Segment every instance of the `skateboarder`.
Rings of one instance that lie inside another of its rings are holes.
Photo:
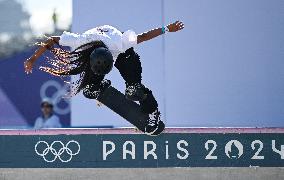
[[[97,99],[100,94],[111,84],[110,80],[104,79],[105,75],[109,73],[114,65],[118,69],[126,84],[125,96],[132,101],[139,101],[141,108],[143,112],[149,114],[148,120],[144,130],[145,133],[151,135],[158,135],[156,132],[161,121],[160,116],[160,112],[158,109],[158,104],[150,90],[142,84],[142,69],[139,55],[133,50],[136,45],[154,38],[168,32],[174,32],[184,29],[184,23],[177,21],[166,26],[148,31],[137,35],[134,31],[130,30],[122,32],[112,26],[106,25],[91,29],[81,34],[70,33],[65,31],[61,36],[52,36],[42,43],[32,56],[25,61],[24,65],[26,73],[31,73],[35,62],[46,50],[50,50],[54,57],[52,58],[47,58],[48,66],[40,67],[40,69],[53,75],[60,76],[79,75],[78,81],[71,83],[70,94],[72,96],[78,94],[82,89],[84,97],[91,99]],[[71,47],[72,51],[68,51],[61,48],[61,46],[67,46]],[[59,48],[53,46],[57,44]]]

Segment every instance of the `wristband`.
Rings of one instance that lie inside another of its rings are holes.
[[[161,30],[162,30],[162,34],[165,34],[166,30],[164,26],[163,26]]]

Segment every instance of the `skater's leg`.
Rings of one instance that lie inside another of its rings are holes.
[[[158,104],[152,93],[152,91],[145,87],[144,89],[145,95],[146,93],[146,98],[144,100],[140,101],[139,100],[140,104],[140,105],[142,109],[142,111],[148,114],[150,114],[157,110],[158,108]]]
[[[104,79],[105,75],[101,75],[93,74],[94,73],[90,74],[89,78],[91,78],[90,81],[91,83],[87,85],[86,86],[83,90],[83,94],[86,98],[91,99],[97,99],[99,95],[103,90],[109,86],[110,86],[111,82],[108,80]]]
[[[149,117],[147,126],[145,128],[145,132],[150,135],[158,135],[164,131],[165,126],[160,116],[160,112],[158,109],[158,104],[155,98],[152,93],[152,91],[147,88],[145,88],[145,94],[147,95],[145,99],[143,101],[139,101],[143,112],[149,114]]]
[[[119,55],[115,63],[115,66],[119,71],[124,80],[125,80],[126,84],[131,85],[133,85],[137,83],[141,83],[142,77],[142,69],[139,55],[135,52],[133,48],[130,48],[124,53],[119,54]]]
[[[119,71],[121,75],[125,81],[126,85],[126,89],[125,94],[127,98],[133,101],[139,101],[145,99],[144,88],[144,87],[141,83],[142,78],[141,73],[142,75],[142,69],[139,55],[132,49],[134,48],[129,48],[125,53],[121,53],[118,57],[116,61],[115,66]]]
[[[139,55],[131,48],[124,53],[120,54],[116,61],[115,65],[124,79],[126,83],[126,97],[134,101],[139,101],[141,108],[144,113],[149,114],[148,124],[145,128],[145,132],[152,135],[157,135],[161,133],[164,129],[164,124],[160,118],[160,113],[158,109],[158,104],[152,93],[152,91],[147,88],[141,83],[142,77],[142,69]]]

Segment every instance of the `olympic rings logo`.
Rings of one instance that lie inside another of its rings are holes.
[[[43,99],[47,98],[51,100],[54,106],[54,112],[55,112],[60,115],[64,115],[70,113],[70,108],[69,99],[65,98],[61,98],[65,95],[66,95],[68,86],[66,84],[62,86],[59,82],[52,80],[48,80],[41,86],[40,91],[40,95],[41,99]],[[48,92],[53,92],[47,89],[55,89],[56,91],[51,95],[50,96]],[[59,104],[63,101],[64,101],[66,105],[65,107],[60,107]]]
[[[80,153],[80,145],[77,141],[73,140],[71,140],[65,145],[60,141],[55,141],[50,144],[50,145],[45,141],[38,141],[36,144],[34,149],[35,149],[36,154],[42,157],[47,162],[54,162],[57,158],[62,162],[68,162],[72,160],[72,157]],[[73,152],[69,147],[72,144],[77,146],[77,150]],[[44,146],[43,150],[39,150],[42,149],[38,147],[41,145],[42,147],[42,145]],[[60,149],[54,147],[57,146],[58,146],[59,145]],[[65,157],[67,154],[67,158]],[[61,157],[64,156],[65,158]],[[54,158],[49,158],[52,157]],[[66,151],[66,155],[65,153]]]

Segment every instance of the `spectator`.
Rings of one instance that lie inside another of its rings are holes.
[[[59,117],[53,114],[53,105],[51,101],[47,99],[45,99],[41,102],[41,106],[42,116],[38,117],[35,122],[34,128],[36,129],[47,128],[61,128],[62,126],[60,122]]]

